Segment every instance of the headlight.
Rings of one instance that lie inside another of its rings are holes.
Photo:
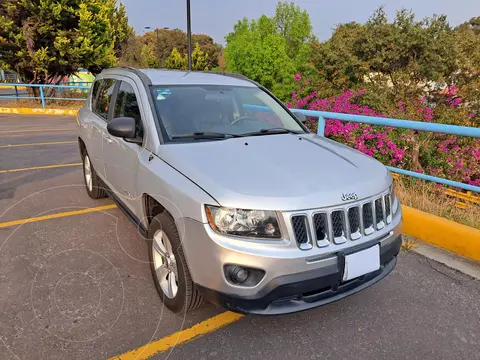
[[[399,202],[395,193],[394,188],[394,184],[393,186],[392,184],[390,193],[392,204],[392,214],[395,214],[398,210],[399,206]]]
[[[276,213],[272,211],[253,210],[249,210],[210,206],[205,206],[208,220],[211,228],[218,233],[240,236],[266,238],[280,238],[281,236]]]

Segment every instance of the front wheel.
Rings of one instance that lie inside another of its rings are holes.
[[[180,239],[173,219],[169,214],[164,212],[154,217],[150,226],[148,235],[149,243],[148,253],[153,279],[157,290],[163,302],[172,312],[179,313],[183,313],[196,309],[203,303],[203,299],[192,280],[187,265]]]

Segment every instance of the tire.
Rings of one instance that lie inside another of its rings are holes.
[[[164,212],[153,217],[148,233],[148,252],[151,270],[155,286],[163,302],[168,309],[175,313],[185,313],[194,310],[202,305],[203,299],[192,280],[187,264],[178,232],[173,219],[168,213]],[[169,257],[168,261],[161,253]],[[175,290],[174,282],[176,285],[176,293]]]
[[[83,155],[83,168],[84,180],[87,192],[90,198],[95,199],[101,199],[106,197],[107,195],[104,189],[100,183],[99,179],[91,163],[88,153],[85,151]]]

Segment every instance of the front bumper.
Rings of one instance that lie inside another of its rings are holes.
[[[247,297],[240,297],[230,294],[225,294],[214,290],[199,286],[200,291],[205,299],[230,310],[237,312],[264,315],[272,315],[283,314],[311,309],[346,297],[362,290],[374,284],[386,276],[394,269],[402,242],[401,235],[381,248],[381,268],[376,271],[346,282],[342,282],[342,271],[338,265],[333,265],[320,269],[307,272],[284,276],[271,281],[263,288],[261,293]],[[367,248],[363,247],[349,251],[344,255]]]
[[[369,236],[364,236],[361,240],[351,241],[322,248],[315,247],[306,251],[300,250],[295,242],[288,239],[259,241],[250,241],[222,235],[214,232],[208,225],[188,218],[177,219],[177,226],[181,237],[186,258],[192,278],[205,297],[213,302],[236,311],[262,314],[275,314],[293,312],[317,306],[345,297],[374,283],[388,274],[395,265],[395,258],[401,246],[402,217],[400,209],[386,228]],[[377,244],[380,244],[381,268],[377,271],[346,283],[340,283],[342,265],[341,256],[366,249]],[[264,277],[254,286],[237,285],[227,281],[224,269],[226,265],[234,265],[265,271]]]

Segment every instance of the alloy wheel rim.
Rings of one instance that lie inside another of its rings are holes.
[[[171,243],[166,234],[161,230],[157,230],[154,235],[152,243],[153,255],[153,261],[155,270],[159,284],[165,296],[171,299],[175,298],[178,292],[178,270],[175,255],[174,255]]]
[[[85,156],[84,164],[85,176],[85,180],[88,190],[91,191],[93,190],[93,183],[91,167],[90,161],[88,156]]]

